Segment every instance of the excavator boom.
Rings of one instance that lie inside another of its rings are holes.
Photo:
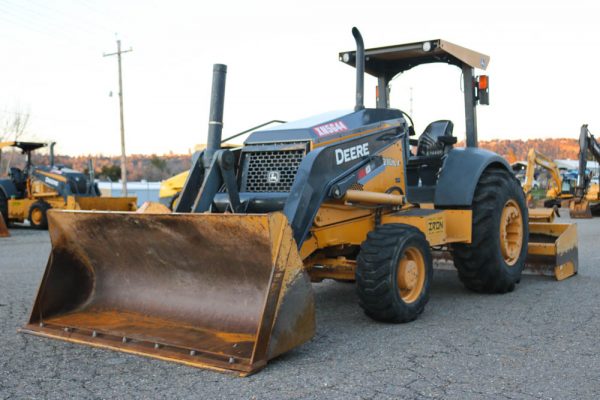
[[[587,168],[587,164],[588,154],[591,154],[596,161],[600,163],[600,146],[589,130],[587,124],[583,124],[580,130],[579,143],[579,160],[577,182],[575,190],[575,196],[570,205],[570,216],[573,218],[592,218],[592,207],[598,208],[600,198],[593,198],[596,196],[588,196],[588,194],[598,194],[598,188],[596,187],[591,190],[591,184],[586,172]]]

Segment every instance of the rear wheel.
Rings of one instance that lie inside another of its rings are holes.
[[[32,228],[37,229],[43,230],[48,228],[47,211],[51,208],[49,204],[41,201],[37,201],[30,207],[29,214],[29,221]]]
[[[423,233],[416,228],[405,224],[388,224],[376,228],[361,245],[361,250],[357,259],[356,283],[359,303],[367,315],[376,320],[380,321],[400,323],[414,320],[423,310],[428,301],[433,272],[431,251],[429,245]]]
[[[466,287],[474,291],[489,293],[503,293],[512,291],[520,279],[525,263],[528,241],[528,214],[523,192],[518,182],[509,172],[502,169],[488,169],[482,175],[477,185],[473,202],[472,243],[453,245],[454,262],[460,279]]]

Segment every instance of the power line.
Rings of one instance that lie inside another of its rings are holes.
[[[29,32],[35,32],[47,39],[55,39],[65,45],[75,46],[88,51],[97,51],[86,41],[79,35],[73,35],[64,28],[77,30],[88,35],[98,36],[98,34],[70,23],[70,20],[65,20],[63,15],[62,23],[57,22],[53,19],[48,18],[38,11],[28,10],[20,6],[16,6],[5,1],[0,1],[0,19],[1,19],[22,29]]]
[[[67,14],[67,9],[60,9],[49,7],[47,3],[33,2],[13,2],[9,0],[4,0],[4,3],[17,9],[39,16],[43,21],[52,23],[62,28],[67,26],[79,30],[88,34],[104,34],[112,31],[104,26],[100,26],[95,19],[86,18],[85,14],[80,13],[79,12],[75,19],[72,15]]]

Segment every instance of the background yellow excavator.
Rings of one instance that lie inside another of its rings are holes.
[[[587,162],[589,156],[600,164],[600,146],[589,130],[587,124],[583,124],[580,130],[579,145],[579,159],[577,181],[573,200],[570,207],[570,214],[572,218],[592,218],[592,214],[600,214],[600,189],[598,184],[591,184],[591,177],[587,172]]]
[[[523,189],[526,195],[529,206],[533,206],[533,198],[532,193],[535,171],[536,167],[540,167],[548,171],[551,178],[547,189],[546,196],[545,207],[551,207],[556,205],[560,206],[565,201],[564,205],[568,206],[568,201],[573,198],[574,190],[572,183],[568,180],[564,180],[560,173],[560,171],[555,162],[550,158],[534,149],[530,149],[527,158],[526,177],[523,185]]]
[[[563,179],[555,162],[547,156],[531,148],[528,153],[525,177],[525,181],[522,187],[526,195],[526,198],[529,209],[529,219],[532,221],[543,221],[552,222],[555,213],[558,214],[558,207],[564,206],[568,207],[569,202],[573,197],[574,188],[571,182]],[[532,193],[536,167],[540,167],[548,171],[550,178],[544,201],[544,208],[536,208],[534,202]]]
[[[174,213],[50,212],[51,254],[25,332],[58,339],[245,375],[261,370],[269,360],[311,339],[315,333],[315,300],[310,282],[332,279],[354,281],[360,308],[373,320],[395,323],[411,322],[423,314],[433,286],[433,249],[450,253],[460,281],[471,291],[499,294],[514,290],[526,268],[561,280],[576,274],[578,261],[577,233],[575,224],[529,223],[524,193],[505,158],[477,147],[476,106],[489,103],[488,76],[475,76],[475,68],[486,70],[490,57],[440,39],[367,49],[357,28],[352,29],[357,51],[341,51],[339,61],[356,68],[356,98],[353,110],[330,112],[251,133],[240,148],[230,149],[221,147],[226,65],[214,65],[207,147],[191,168]],[[463,78],[466,132],[466,147],[456,147],[452,120],[431,121],[417,138],[410,115],[389,105],[389,84],[395,76],[421,64],[440,63],[460,68]],[[378,78],[376,108],[364,107],[364,73]]]

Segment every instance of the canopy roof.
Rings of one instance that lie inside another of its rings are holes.
[[[47,146],[47,143],[33,142],[9,141],[11,142],[0,142],[0,149],[4,148],[5,147],[15,147],[19,148],[25,152],[33,151],[34,150]]]
[[[465,65],[475,68],[485,70],[489,63],[490,57],[457,45],[441,39],[431,40],[369,49],[365,49],[365,72],[377,77],[384,76],[390,78],[402,72],[422,64],[441,62],[452,64],[461,67]],[[356,51],[339,52],[339,60],[349,65],[355,66]]]

